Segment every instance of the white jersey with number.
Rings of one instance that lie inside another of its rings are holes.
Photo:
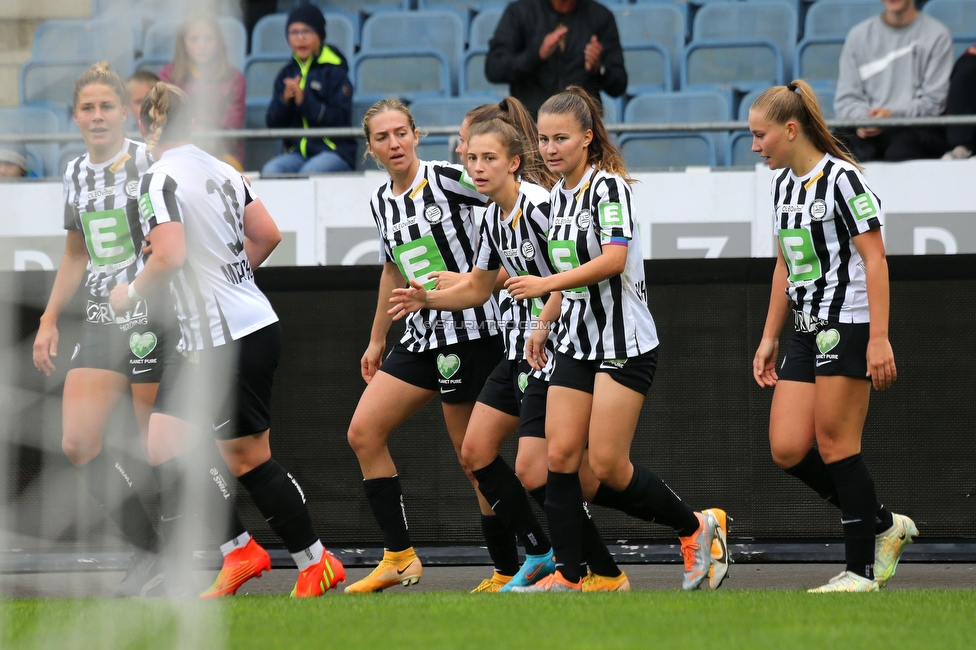
[[[624,272],[589,286],[564,290],[556,347],[559,352],[580,360],[610,360],[636,357],[657,348],[658,340],[655,324],[647,307],[642,248],[632,209],[632,195],[628,184],[621,177],[590,167],[576,188],[564,188],[564,179],[559,181],[551,192],[551,215],[548,239],[548,251],[553,267],[559,272],[568,271],[601,256],[604,246],[625,245],[628,249]]]
[[[429,290],[434,288],[435,280],[428,276],[435,271],[469,272],[472,268],[477,249],[477,228],[471,207],[483,206],[488,199],[476,190],[461,166],[443,162],[421,162],[417,174],[407,191],[394,196],[392,180],[380,187],[371,200],[370,207],[378,229],[381,245],[379,261],[396,263],[406,281],[417,280]],[[406,318],[406,330],[400,342],[411,352],[418,352],[498,334],[499,309],[493,296],[482,306],[455,312],[422,309]]]
[[[117,284],[130,283],[143,266],[142,243],[144,232],[138,209],[139,181],[150,165],[146,145],[126,139],[117,155],[103,163],[92,163],[87,153],[68,163],[63,178],[64,200],[64,229],[80,231],[84,236],[89,255],[87,286],[93,298],[106,298]]]
[[[193,145],[187,145],[166,151],[145,175],[141,184],[139,203],[140,214],[149,229],[166,222],[183,223],[186,241],[186,262],[171,285],[183,336],[182,348],[191,351],[220,346],[243,337],[277,321],[277,317],[268,300],[257,286],[244,250],[243,220],[245,206],[256,197],[239,172]]]
[[[504,216],[499,206],[493,203],[488,208],[481,227],[480,246],[476,266],[484,271],[492,271],[504,267],[510,277],[525,275],[548,277],[554,273],[548,258],[546,237],[548,232],[550,215],[549,191],[538,185],[523,180],[519,186],[519,193],[512,211]],[[500,301],[511,308],[504,313],[505,341],[508,361],[524,359],[525,340],[532,330],[532,323],[536,320],[545,304],[546,297],[529,300],[514,300],[504,290]],[[536,376],[547,378],[548,374],[535,371]]]
[[[775,177],[772,184],[772,203],[779,242],[789,273],[787,293],[798,309],[811,315],[832,322],[855,323],[869,323],[869,315],[864,264],[853,242],[853,237],[884,225],[880,199],[866,186],[860,172],[854,165],[826,153],[810,173],[801,178],[797,177],[787,168]]]

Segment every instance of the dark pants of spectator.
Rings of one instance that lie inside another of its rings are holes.
[[[971,115],[976,114],[976,47],[969,50],[958,59],[953,68],[950,78],[946,112],[949,115]],[[960,145],[972,151],[976,151],[976,126],[972,125],[947,126],[947,142],[949,151]]]
[[[893,162],[917,159],[940,158],[947,149],[944,128],[922,128],[906,127],[884,129],[879,135],[868,138],[859,138],[854,130],[846,129],[838,130],[837,135],[847,146],[854,157],[858,162],[875,161],[888,161]]]

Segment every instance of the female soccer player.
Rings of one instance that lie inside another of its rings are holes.
[[[280,233],[266,209],[237,171],[189,143],[192,117],[186,95],[178,88],[160,81],[150,92],[143,104],[140,125],[157,160],[141,180],[139,204],[140,216],[149,229],[153,251],[146,265],[133,281],[116,286],[110,297],[117,312],[169,285],[175,300],[182,333],[180,352],[164,369],[149,429],[149,452],[160,489],[160,508],[168,545],[177,541],[182,516],[189,512],[186,471],[196,427],[209,427],[229,468],[247,490],[273,530],[280,536],[300,569],[293,597],[319,596],[345,579],[344,567],[326,551],[314,530],[302,490],[294,477],[272,459],[269,443],[271,386],[281,349],[281,332],[276,313],[254,282],[252,268],[263,262],[280,240]],[[254,542],[244,531],[238,541],[246,549]],[[253,575],[246,566],[244,581]],[[262,548],[255,556],[267,557]]]
[[[584,517],[582,490],[578,474],[588,441],[589,464],[601,485],[594,503],[610,505],[648,520],[671,526],[679,533],[685,564],[683,589],[697,589],[711,573],[710,587],[717,588],[727,573],[723,511],[696,512],[683,503],[660,478],[646,468],[630,463],[629,452],[641,407],[655,371],[658,341],[654,324],[645,301],[641,247],[631,210],[632,200],[625,169],[618,150],[611,144],[595,102],[580,87],[572,87],[546,101],[539,111],[539,149],[549,168],[563,177],[551,192],[551,214],[547,249],[556,274],[548,277],[524,276],[510,278],[506,285],[514,300],[537,298],[558,290],[563,293],[554,365],[547,398],[546,427],[549,472],[545,507],[558,570],[535,585],[513,589],[519,591],[576,591],[581,589],[580,556],[581,525]],[[542,326],[530,336],[525,355],[538,369],[548,332]],[[722,552],[713,559],[712,540],[719,539]]]
[[[861,439],[872,383],[877,390],[887,389],[898,376],[888,335],[889,297],[887,265],[881,231],[883,215],[878,197],[867,187],[857,165],[829,132],[811,87],[799,80],[766,90],[751,107],[748,121],[754,137],[752,150],[760,154],[771,169],[782,169],[772,183],[773,214],[780,244],[763,335],[753,363],[754,378],[762,387],[775,386],[770,418],[770,445],[774,461],[842,510],[847,569],[813,592],[875,591],[893,575],[902,552],[918,532],[910,518],[888,512],[876,499],[874,482],[861,455]],[[780,332],[792,309],[794,328],[780,372],[775,370]]]
[[[466,117],[461,130],[467,170],[476,187],[492,200],[482,224],[479,253],[475,268],[453,287],[428,293],[417,281],[410,288],[394,290],[392,314],[396,320],[423,307],[454,310],[484,303],[491,294],[502,267],[506,278],[526,274],[548,276],[554,272],[544,250],[549,221],[549,190],[557,178],[545,166],[538,151],[536,126],[525,108],[515,98],[507,98],[499,104],[476,108]],[[524,359],[525,338],[543,309],[542,300],[514,301],[505,296],[506,356],[492,373],[478,399],[464,439],[462,457],[465,465],[472,468],[480,489],[507,527],[515,530],[526,551],[526,561],[515,577],[498,570],[475,591],[505,591],[539,581],[554,570],[550,544],[530,507],[525,491],[544,504],[546,472],[545,399],[551,365],[535,372]],[[584,520],[583,560],[593,567],[584,584],[588,590],[627,590],[630,582],[616,566],[589,518]],[[518,477],[499,455],[502,445],[517,429],[520,437],[516,462]],[[559,296],[554,294],[550,299],[558,315]]]
[[[135,413],[144,446],[165,352],[175,346],[175,316],[167,299],[140,300],[124,310],[113,311],[109,303],[109,292],[118,284],[128,283],[145,264],[137,201],[139,180],[150,164],[145,145],[124,138],[123,127],[126,120],[126,93],[120,78],[104,63],[95,63],[75,81],[73,92],[73,114],[88,151],[68,164],[63,177],[66,248],[34,342],[33,359],[36,367],[49,376],[55,369],[59,338],[57,319],[84,279],[89,293],[81,339],[73,353],[64,383],[62,450],[79,470],[88,491],[119,527],[127,541],[137,549],[129,570],[113,595],[126,596],[145,594],[161,580],[156,532],[129,478],[133,471],[101,445],[108,419],[123,395],[131,389]]]
[[[380,258],[384,265],[369,345],[361,360],[361,373],[367,384],[346,434],[363,472],[365,493],[384,536],[384,558],[369,576],[345,588],[347,593],[376,592],[398,584],[415,584],[422,575],[422,566],[411,545],[407,529],[399,479],[386,442],[396,428],[439,392],[447,429],[459,458],[463,439],[476,398],[503,351],[498,329],[499,311],[493,298],[480,306],[456,312],[423,309],[407,319],[405,335],[384,361],[383,356],[392,317],[387,313],[393,290],[415,279],[427,288],[435,286],[430,274],[437,271],[470,272],[478,239],[471,207],[484,205],[485,197],[478,192],[461,166],[420,161],[415,152],[420,136],[410,111],[397,101],[383,100],[373,105],[362,119],[369,153],[388,171],[391,180],[379,188],[370,203],[378,229],[382,246]],[[491,508],[479,493],[482,515],[493,515]]]

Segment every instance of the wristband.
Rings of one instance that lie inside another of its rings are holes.
[[[143,296],[136,291],[134,286],[134,282],[128,284],[128,291],[127,291],[129,299],[133,302],[138,302],[144,300],[144,296]]]

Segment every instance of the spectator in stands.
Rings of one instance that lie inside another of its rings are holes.
[[[139,69],[126,80],[126,90],[128,94],[128,117],[126,130],[138,131],[138,117],[141,113],[141,109],[144,98],[149,91],[160,79],[156,74],[149,70]]]
[[[180,87],[188,95],[197,130],[243,129],[245,112],[245,80],[243,75],[230,64],[222,32],[216,17],[202,14],[188,17],[179,28],[173,61],[160,70],[159,79]],[[243,145],[237,140],[219,139],[196,142],[202,149],[242,171]]]
[[[275,80],[273,94],[266,116],[266,125],[271,128],[349,127],[351,123],[352,85],[348,75],[348,63],[341,52],[325,43],[326,33],[326,21],[320,10],[315,5],[300,5],[289,13],[286,26],[286,36],[294,58],[278,74]],[[270,160],[262,170],[262,174],[339,172],[353,170],[356,146],[354,138],[310,138],[284,139],[284,147],[286,152]]]
[[[952,36],[948,29],[937,20],[918,11],[913,0],[883,0],[884,12],[851,28],[842,50],[834,105],[836,117],[842,119],[937,116],[944,110],[952,62]],[[868,127],[840,133],[857,161],[879,160],[898,161],[919,158],[937,158],[946,151],[944,129],[915,127],[893,128]]]
[[[967,50],[955,63],[950,77],[946,113],[950,115],[976,115],[976,44]],[[947,126],[946,132],[949,151],[943,156],[943,160],[969,159],[976,150],[976,126],[972,125]]]
[[[627,76],[616,24],[612,12],[594,0],[517,0],[507,6],[490,41],[485,64],[486,79],[494,83],[509,83],[511,95],[519,99],[534,116],[544,101],[571,85],[581,86],[600,105],[600,90],[614,97],[622,96],[627,86]]]
[[[0,150],[0,179],[4,180],[22,178],[29,175],[28,165],[25,156],[16,150],[7,148],[4,148]]]

